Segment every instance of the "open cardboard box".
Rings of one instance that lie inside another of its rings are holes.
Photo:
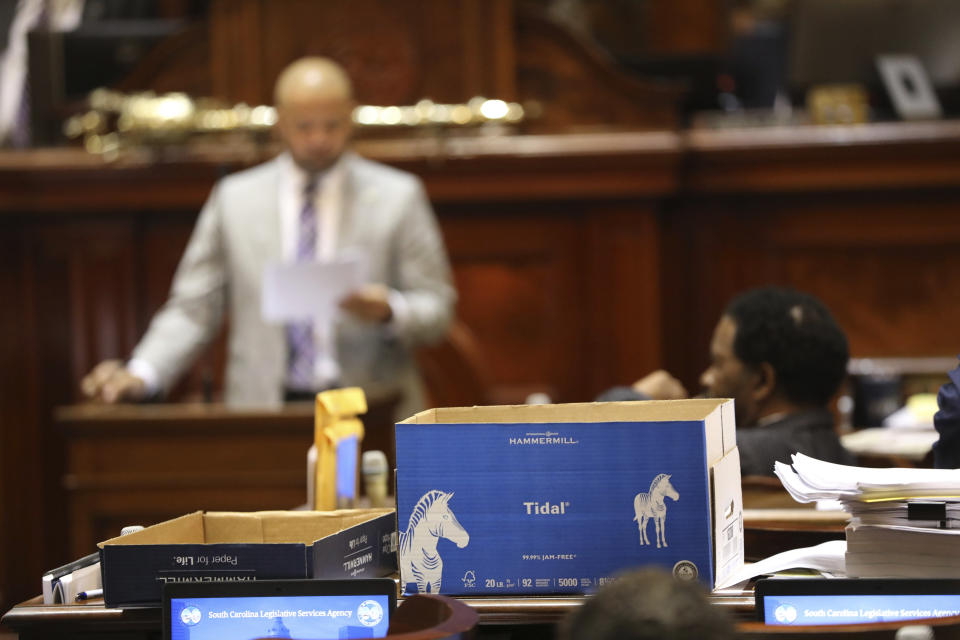
[[[430,409],[396,425],[397,488],[401,578],[405,593],[428,591],[459,595],[576,593],[592,591],[622,569],[656,564],[684,578],[698,578],[711,588],[743,563],[742,501],[733,401],[716,399],[673,401],[533,405]]]
[[[160,606],[163,583],[170,582],[314,578],[334,579],[387,576],[396,572],[396,522],[394,509],[357,509],[334,511],[196,512],[154,525],[130,534],[99,543],[106,606]]]

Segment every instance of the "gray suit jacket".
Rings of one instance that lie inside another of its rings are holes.
[[[288,354],[285,327],[266,323],[261,316],[262,275],[267,264],[281,260],[281,237],[279,211],[279,162],[275,159],[218,181],[201,213],[173,281],[170,298],[153,319],[146,334],[132,355],[155,366],[162,391],[167,391],[219,330],[225,308],[230,312],[226,393],[226,402],[236,405],[276,405],[282,401]],[[345,179],[337,250],[361,251],[369,257],[369,281],[385,284],[403,294],[412,319],[401,332],[390,325],[373,325],[344,317],[337,327],[337,354],[344,384],[362,386],[368,391],[401,389],[405,397],[398,414],[403,417],[423,407],[422,389],[411,357],[411,346],[442,337],[451,319],[456,296],[442,239],[422,185],[415,176],[348,154],[343,158]]]

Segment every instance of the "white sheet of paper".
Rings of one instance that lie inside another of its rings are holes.
[[[722,583],[717,585],[718,589],[727,588],[759,576],[789,569],[801,568],[817,570],[835,576],[845,576],[846,572],[845,564],[846,540],[832,540],[815,546],[790,550],[775,555],[755,563],[745,566]]]
[[[280,323],[311,320],[323,322],[333,319],[338,312],[340,301],[366,282],[366,269],[363,260],[351,256],[323,262],[305,262],[268,265],[263,275],[262,316],[267,322]]]

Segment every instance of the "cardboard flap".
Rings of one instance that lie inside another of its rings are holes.
[[[704,420],[704,429],[706,461],[708,466],[711,466],[717,462],[723,457],[724,453],[722,414],[722,406],[714,409]]]
[[[735,403],[734,399],[730,399],[721,406],[723,441],[724,453],[731,452],[736,446],[736,432]]]
[[[199,544],[204,543],[204,527],[203,514],[200,510],[183,516],[148,527],[140,531],[117,537],[99,543],[98,547],[102,548],[106,545],[142,545],[178,543],[183,544]]]
[[[394,509],[323,511],[267,511],[247,513],[223,512],[210,512],[204,515],[207,543],[294,543],[310,545],[316,541],[345,529],[389,513],[393,513]]]
[[[209,544],[218,543],[256,543],[265,542],[262,522],[258,513],[214,512],[206,513],[204,518],[205,542]]]
[[[718,399],[722,402],[705,418],[708,464],[713,465],[736,447],[734,404],[733,399]]]
[[[343,528],[343,518],[335,512],[319,512],[304,511],[285,514],[277,513],[264,515],[264,530],[265,542],[297,542],[307,544],[311,544],[315,541],[338,532]]]
[[[418,413],[400,424],[536,423],[646,422],[703,420],[727,400],[721,399],[698,399],[683,400],[578,403],[546,405],[511,405],[431,409]]]
[[[383,508],[379,509],[361,509],[343,510],[338,513],[342,513],[342,519],[343,528],[351,527],[388,514],[395,514],[395,509],[389,508]]]
[[[742,512],[742,493],[739,451],[736,447],[711,468],[711,491],[713,495],[713,535],[715,570],[715,584],[725,581],[728,575],[742,567],[744,559],[744,542]]]

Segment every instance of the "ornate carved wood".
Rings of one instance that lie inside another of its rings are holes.
[[[533,10],[522,10],[517,15],[517,85],[518,99],[525,104],[536,103],[543,111],[524,127],[529,132],[554,132],[589,129],[673,129],[678,123],[677,104],[681,94],[679,87],[665,83],[643,82],[618,69],[613,60],[594,44]]]
[[[211,4],[209,27],[211,47],[211,94],[224,99],[259,104],[271,104],[273,80],[286,64],[303,55],[329,55],[343,64],[354,80],[358,101],[371,104],[410,104],[426,96],[438,102],[463,102],[476,95],[513,98],[512,2],[508,0],[466,0],[454,3],[438,0],[334,0],[318,2],[299,0],[214,0]]]
[[[654,129],[676,127],[678,87],[639,81],[621,69],[599,47],[528,7],[517,7],[512,0],[325,0],[212,0],[206,21],[160,44],[118,88],[125,90],[185,91],[193,96],[213,96],[232,103],[271,104],[274,78],[291,61],[303,55],[327,55],[341,62],[354,80],[358,102],[372,104],[411,104],[423,98],[449,103],[465,102],[477,95],[528,102],[541,114],[527,124],[528,131],[549,132],[601,127]]]

